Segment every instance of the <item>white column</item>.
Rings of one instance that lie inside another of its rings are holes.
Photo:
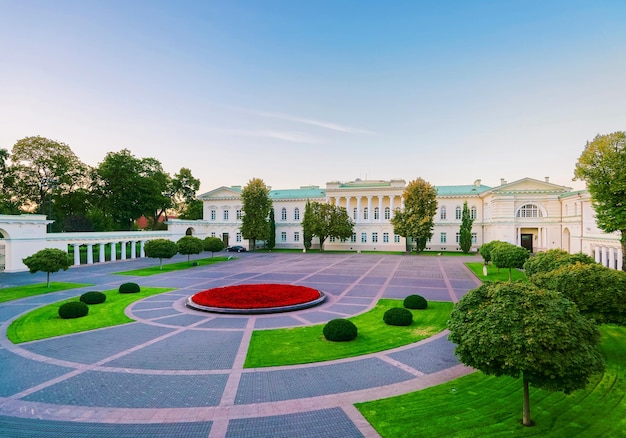
[[[105,260],[105,243],[100,243],[99,246],[99,262],[104,262]]]
[[[352,218],[353,218],[351,210],[350,201],[351,197],[347,196],[346,197],[346,209],[349,217]]]
[[[378,209],[379,211],[379,215],[378,222],[382,222],[383,220],[384,213],[383,208],[383,196],[380,196],[379,194],[379,205]]]
[[[356,222],[359,223],[361,222],[361,196],[357,197],[357,209]]]
[[[80,265],[80,244],[73,244],[74,256],[74,265],[76,266]]]
[[[87,244],[87,264],[93,264],[93,244]]]
[[[116,256],[116,243],[114,242],[112,242],[110,243],[111,261],[115,261],[117,257]]]
[[[337,196],[336,198],[335,196],[335,206],[339,207],[340,205],[340,201],[341,197]]]
[[[143,258],[145,257],[145,241],[140,241],[140,257]]]
[[[367,196],[368,204],[368,218],[367,222],[372,222],[373,218],[372,200],[372,196],[370,195],[371,196]]]
[[[394,208],[394,200],[395,196],[391,195],[390,198],[390,218],[393,218],[395,213]]]
[[[135,259],[136,257],[136,241],[131,241],[131,259]]]
[[[616,268],[615,259],[615,248],[611,247],[610,247],[608,251],[608,267],[614,269]]]
[[[126,260],[127,256],[126,251],[126,241],[123,241],[120,243],[121,247],[121,260]]]
[[[600,258],[600,250],[598,246],[594,246],[593,250],[594,252],[594,258],[595,262],[600,263],[601,259]]]
[[[617,260],[616,269],[621,271],[623,268],[623,255],[622,250],[623,249],[619,248],[617,250]]]
[[[607,249],[606,247],[602,247],[602,254],[601,258],[602,258],[601,262],[603,265],[608,267],[608,262]]]

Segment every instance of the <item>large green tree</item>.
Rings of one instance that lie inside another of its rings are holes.
[[[551,391],[561,391],[568,393],[584,387],[588,384],[590,376],[603,371],[604,363],[598,347],[600,334],[595,324],[581,315],[575,304],[558,292],[539,289],[529,283],[489,282],[467,293],[455,306],[448,324],[450,331],[449,339],[456,344],[455,355],[465,364],[490,375],[522,378],[523,394],[523,425],[532,426],[530,414],[529,384]]]
[[[591,142],[587,142],[585,147],[576,164],[575,173],[576,178],[585,181],[590,194],[596,215],[596,221],[600,229],[608,233],[619,232],[622,249],[622,258],[626,257],[626,132],[619,131],[606,135],[597,135]],[[626,263],[622,263],[623,269],[626,270]]]
[[[462,215],[462,221],[460,227],[459,244],[463,253],[467,253],[470,251],[472,244],[472,226],[474,221],[471,217],[470,210],[466,201],[465,201],[463,206]]]
[[[252,178],[243,189],[241,195],[243,203],[243,211],[242,224],[240,229],[243,238],[249,240],[249,250],[255,250],[257,240],[266,240],[269,238],[270,228],[268,217],[272,204],[269,194],[270,191],[261,178]]]
[[[187,219],[191,220],[202,219],[203,215],[203,203],[195,197],[200,185],[200,180],[193,176],[190,169],[184,167],[171,179],[172,189],[172,196],[175,207],[178,213],[178,217],[182,219]]]
[[[28,267],[30,273],[42,272],[46,272],[47,276],[47,287],[50,287],[50,274],[62,270],[67,270],[71,263],[70,258],[67,252],[58,249],[50,248],[41,250],[30,256],[23,259],[23,263]]]
[[[331,237],[343,239],[347,239],[352,236],[354,225],[345,208],[331,204],[316,202],[310,203],[310,226],[308,223],[306,227],[310,227],[311,236],[319,237],[320,251],[323,251],[324,242],[327,238]]]
[[[412,238],[416,243],[418,252],[423,251],[427,243],[428,239],[432,237],[434,225],[434,218],[437,208],[437,192],[435,187],[421,178],[417,178],[407,184],[403,194],[404,204],[404,210],[396,213],[391,220],[394,228],[394,233],[407,238],[407,250],[409,249],[408,243]]]
[[[16,179],[8,164],[10,155],[7,149],[0,149],[0,214],[19,214],[20,210],[15,197],[13,189]]]

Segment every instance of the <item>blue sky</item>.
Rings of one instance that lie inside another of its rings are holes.
[[[10,149],[20,137],[39,135],[67,143],[83,162],[96,166],[108,152],[127,148],[138,157],[155,157],[172,174],[187,166],[202,182],[201,193],[223,185],[244,185],[255,176],[277,189],[356,179],[423,178],[435,185],[471,184],[476,178],[491,186],[528,176],[574,187],[583,187],[572,180],[574,165],[586,142],[597,135],[626,129],[626,1],[364,1],[186,1],[0,0],[0,147]]]

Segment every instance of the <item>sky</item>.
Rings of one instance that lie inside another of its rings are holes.
[[[414,179],[420,177],[434,185],[470,185],[478,178],[488,187],[528,177],[580,189],[584,184],[572,181],[575,164],[586,144],[597,135],[626,130],[626,5],[623,0],[372,1],[358,0],[161,1],[157,0],[0,0],[0,147],[10,150],[18,139],[38,135],[68,144],[81,161],[96,167],[108,153],[128,149],[138,158],[156,157],[172,176],[185,166],[202,182],[199,194],[222,186],[245,185],[251,178],[260,178],[275,190],[359,179]]]

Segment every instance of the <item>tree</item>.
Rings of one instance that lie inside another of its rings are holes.
[[[320,252],[323,251],[323,247],[325,240],[329,237],[344,239],[351,237],[353,232],[353,223],[344,207],[340,207],[332,204],[314,202],[310,205],[311,217],[310,228],[311,236],[316,236],[319,238]]]
[[[596,215],[596,221],[599,228],[608,233],[619,232],[622,249],[622,260],[626,255],[626,132],[620,131],[605,135],[597,135],[592,142],[587,142],[584,150],[578,160],[575,170],[575,178],[585,181],[589,192]],[[626,271],[626,263],[622,263],[622,269]]]
[[[178,253],[179,249],[177,244],[175,242],[165,239],[154,239],[146,242],[144,248],[146,256],[150,258],[159,258],[159,262],[160,270],[162,270],[162,260],[171,258]]]
[[[404,211],[397,212],[391,220],[395,234],[405,237],[407,240],[407,250],[410,237],[416,242],[418,252],[423,251],[428,240],[432,237],[434,225],[434,217],[437,207],[437,202],[436,198],[437,194],[435,187],[421,178],[417,178],[409,183],[406,187],[403,194],[404,202]]]
[[[270,229],[268,238],[267,243],[267,247],[270,251],[275,247],[276,239],[276,226],[274,209],[272,208],[271,207],[269,214],[269,225]]]
[[[178,252],[184,255],[188,255],[188,263],[190,260],[190,255],[195,254],[200,254],[204,249],[204,244],[203,240],[193,236],[185,236],[181,238],[175,243],[178,245]]]
[[[559,268],[562,266],[576,264],[576,263],[591,264],[597,263],[588,255],[581,253],[571,254],[561,249],[551,249],[547,251],[539,253],[528,259],[524,264],[524,272],[528,279],[533,283],[533,277],[538,274],[543,274]]]
[[[23,259],[23,263],[29,268],[30,273],[43,272],[47,272],[47,287],[50,287],[50,274],[61,270],[67,270],[71,264],[70,258],[67,252],[58,249],[50,248],[41,250],[30,256]]]
[[[529,283],[489,282],[469,292],[454,307],[448,325],[450,332],[449,339],[456,344],[455,354],[460,361],[489,375],[500,376],[504,375],[522,379],[523,389],[523,425],[531,426],[528,384],[550,391],[562,391],[568,394],[577,389],[583,388],[588,384],[590,376],[603,371],[604,365],[598,346],[600,334],[594,323],[581,315],[574,303],[566,299],[558,292],[539,289]]]
[[[492,258],[492,251],[497,244],[503,242],[496,240],[483,244],[479,249],[479,253],[483,258],[485,265],[488,265]]]
[[[311,248],[312,244],[312,240],[313,234],[312,235],[313,221],[314,219],[312,215],[312,210],[311,205],[309,200],[307,200],[304,213],[302,222],[303,234],[303,242],[304,246],[307,251]]]
[[[171,191],[174,204],[179,213],[179,217],[186,215],[185,219],[202,219],[202,201],[196,199],[196,194],[200,186],[200,180],[193,176],[190,169],[184,167],[171,179]]]
[[[514,245],[507,242],[499,242],[494,245],[490,253],[494,265],[499,269],[509,269],[509,281],[512,281],[512,269],[519,269],[523,268],[524,264],[531,254],[527,249],[520,246]]]
[[[267,240],[269,236],[270,230],[268,218],[269,213],[272,206],[272,202],[269,196],[269,189],[265,184],[262,179],[256,178],[252,178],[242,190],[241,196],[243,203],[243,211],[242,224],[240,229],[243,238],[250,241],[249,250],[255,250],[257,240]]]
[[[224,249],[224,242],[220,239],[216,237],[206,237],[203,242],[204,246],[204,250],[212,252],[211,253],[212,258],[214,252],[218,252]]]
[[[474,219],[471,218],[470,211],[467,202],[465,201],[463,206],[462,215],[462,222],[460,228],[459,244],[463,253],[467,253],[470,251],[472,244],[472,226]]]
[[[7,149],[0,149],[0,214],[19,214],[20,210],[15,198],[13,187],[16,181],[16,179],[11,169],[7,164],[10,156]]]

